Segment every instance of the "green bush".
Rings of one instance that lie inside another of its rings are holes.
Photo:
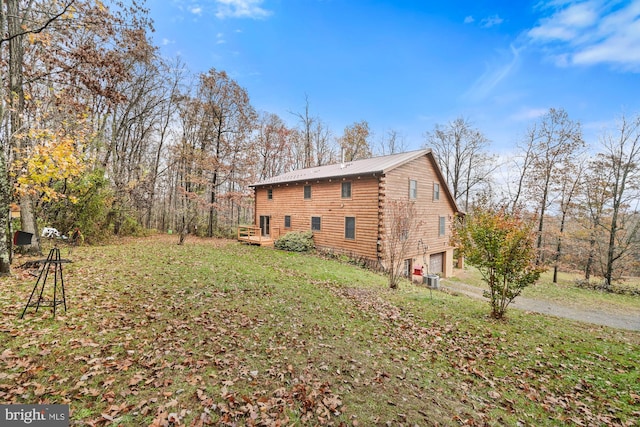
[[[140,225],[136,219],[129,215],[124,215],[121,222],[119,230],[119,235],[124,236],[133,236],[140,237],[146,235],[146,230]]]
[[[313,234],[311,231],[306,231],[302,232],[289,232],[275,241],[274,246],[279,249],[296,252],[306,252],[314,249]]]
[[[87,243],[94,244],[106,241],[111,236],[112,232],[109,228],[107,219],[109,208],[113,203],[113,192],[110,187],[109,183],[102,170],[94,170],[72,180],[64,181],[64,188],[57,190],[67,196],[58,200],[42,204],[38,214],[42,221],[41,226],[52,226],[58,229],[60,233],[70,236],[77,227],[81,231]]]

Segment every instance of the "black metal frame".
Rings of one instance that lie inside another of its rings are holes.
[[[44,263],[38,277],[27,303],[20,317],[22,319],[29,307],[36,307],[35,313],[42,306],[51,306],[54,318],[56,314],[56,307],[63,304],[66,313],[67,308],[66,301],[62,268],[62,263],[67,263],[72,261],[65,259],[61,259],[60,248],[54,247],[49,253],[48,257],[44,260],[38,260]],[[50,270],[53,265],[54,272],[53,299],[49,300],[43,299],[45,285],[49,275]],[[36,293],[39,295],[36,301],[31,301]],[[60,294],[57,292],[60,287]]]

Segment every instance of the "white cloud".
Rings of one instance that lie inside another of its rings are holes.
[[[505,21],[500,16],[496,14],[497,15],[493,15],[483,18],[479,23],[480,27],[485,28],[490,28],[499,25]],[[464,18],[464,24],[471,24],[476,21],[474,17],[469,15]]]
[[[220,32],[216,34],[216,44],[225,44],[226,42],[225,38],[223,33]]]
[[[482,28],[490,28],[501,24],[504,20],[497,15],[493,15],[482,19],[482,20],[480,24]]]
[[[511,74],[512,70],[518,65],[520,50],[511,44],[510,49],[510,57],[508,62],[503,62],[496,66],[488,67],[486,71],[476,81],[472,86],[464,95],[476,101],[482,100],[489,96],[495,87]]]
[[[202,8],[199,6],[194,6],[189,9],[190,13],[191,13],[195,15],[201,15],[202,13]]]
[[[515,113],[510,116],[510,119],[514,121],[529,121],[534,120],[540,117],[545,115],[549,110],[545,108],[524,108]]]
[[[229,18],[241,18],[262,19],[269,16],[273,13],[261,7],[263,0],[215,0],[217,7],[216,17],[220,19]]]
[[[527,34],[530,40],[546,47],[555,63],[560,66],[609,64],[625,70],[640,71],[640,0],[633,0],[629,3],[607,2],[603,0],[588,0],[586,1],[572,1],[559,4],[549,4],[547,10],[551,10],[551,14],[540,20],[537,26],[529,30]]]

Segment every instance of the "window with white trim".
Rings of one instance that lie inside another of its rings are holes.
[[[417,199],[417,180],[409,180],[409,198],[412,199]]]

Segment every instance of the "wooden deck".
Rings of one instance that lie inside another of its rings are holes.
[[[248,226],[239,226],[238,229],[238,237],[237,237],[239,241],[255,245],[266,246],[274,246],[274,239],[270,236],[262,236],[261,229],[257,226],[250,225]]]

